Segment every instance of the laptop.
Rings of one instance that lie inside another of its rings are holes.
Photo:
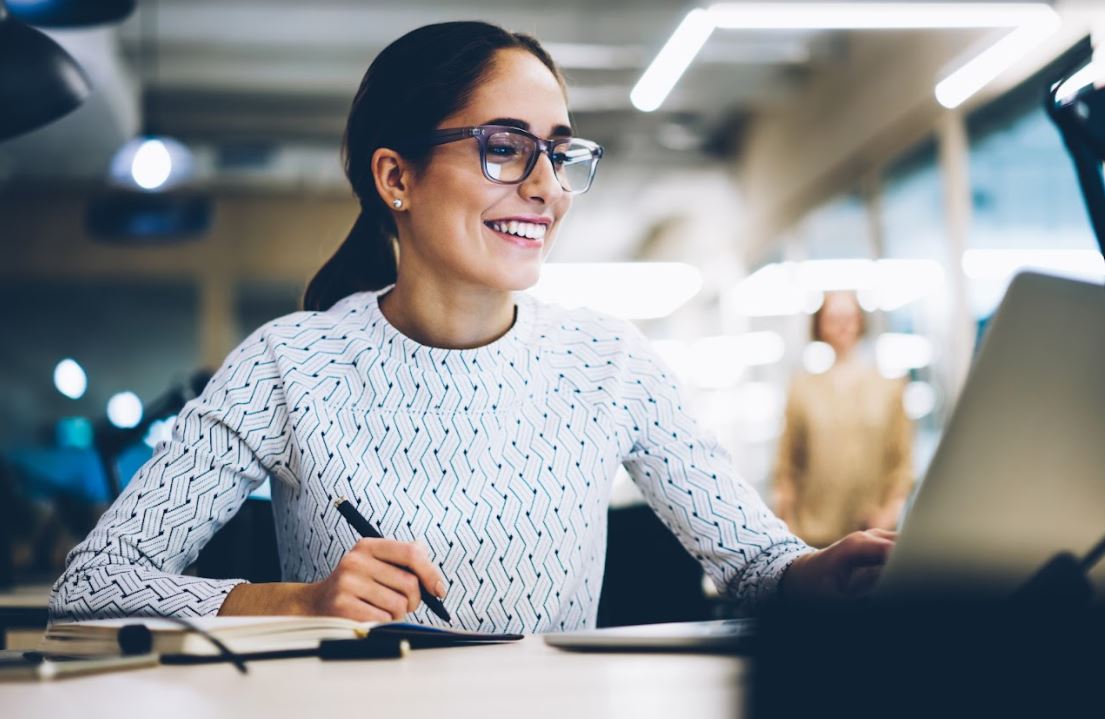
[[[1105,286],[1037,273],[1023,273],[1015,277],[991,323],[943,437],[901,531],[900,537],[874,592],[876,600],[945,594],[959,600],[965,595],[1009,597],[1060,551],[1083,557],[1105,536]],[[754,633],[754,619],[638,626],[546,635],[545,642],[559,648],[602,650],[744,650]],[[1098,598],[1105,590],[1105,561],[1089,573]]]
[[[1105,536],[1105,285],[1033,273],[1023,273],[1014,278],[990,326],[953,413],[876,590],[876,597],[969,593],[998,598],[1010,596],[1060,551],[1083,557]],[[1098,598],[1105,589],[1105,565],[1098,565],[1088,574]]]

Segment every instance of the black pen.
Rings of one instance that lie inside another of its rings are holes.
[[[373,527],[364,516],[359,513],[356,509],[344,496],[334,501],[336,508],[352,527],[364,537],[369,538],[383,538],[380,532]],[[438,617],[447,622],[451,622],[451,615],[440,600],[420,584],[421,599]]]

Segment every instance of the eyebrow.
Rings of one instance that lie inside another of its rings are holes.
[[[494,119],[485,124],[492,125],[499,125],[515,127],[530,132],[532,126],[526,121],[514,118],[504,117]],[[566,125],[556,125],[553,129],[551,137],[569,136],[573,135],[572,129]]]

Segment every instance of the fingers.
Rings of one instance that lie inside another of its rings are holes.
[[[381,583],[378,577],[368,574],[358,561],[358,566],[340,572],[335,578],[335,587],[337,598],[335,602],[342,608],[355,613],[361,612],[372,614],[370,607],[383,615],[374,620],[381,621],[400,620],[408,612],[409,600],[406,595]]]
[[[355,547],[371,554],[375,558],[410,571],[417,577],[420,584],[433,594],[443,599],[446,592],[444,578],[434,564],[430,561],[425,546],[417,543],[408,543],[391,540],[360,540]]]
[[[854,532],[839,542],[837,551],[843,563],[854,566],[858,565],[881,564],[885,563],[894,545],[895,533],[886,532],[886,530],[868,530],[861,532]]]
[[[415,610],[421,602],[420,585],[419,581],[415,574],[399,567],[377,559],[373,557],[369,559],[370,564],[368,568],[369,573],[377,582],[407,598],[407,607],[406,611],[411,612]]]

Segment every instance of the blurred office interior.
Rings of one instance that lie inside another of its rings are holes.
[[[122,22],[76,27],[40,27],[82,65],[93,90],[78,109],[46,126],[0,142],[0,316],[0,456],[2,464],[0,583],[48,582],[59,574],[64,556],[170,428],[173,414],[240,340],[266,320],[297,310],[304,284],[344,237],[357,212],[338,155],[345,116],[361,75],[379,49],[411,28],[447,19],[481,19],[538,36],[565,71],[575,131],[607,148],[594,187],[576,203],[534,294],[560,304],[583,304],[636,321],[683,382],[694,411],[731,452],[738,473],[768,498],[788,383],[796,371],[823,372],[832,364],[831,348],[809,340],[810,317],[828,290],[854,289],[869,316],[864,351],[886,376],[904,378],[906,411],[914,424],[914,473],[921,479],[986,325],[1013,273],[1026,267],[1102,281],[1105,274],[1070,160],[1044,106],[1047,88],[1105,21],[1105,9],[1095,2],[1004,3],[962,28],[920,14],[892,29],[864,27],[882,9],[912,3],[834,3],[837,15],[796,14],[790,3],[702,5],[656,0],[439,2],[431,1],[143,0]],[[113,158],[129,140],[155,134],[176,140],[162,145],[164,177],[141,176],[135,159],[112,170]],[[622,475],[615,490],[610,551],[623,547],[618,530],[649,532],[634,486]],[[607,615],[605,623],[701,617],[699,576],[674,555],[670,566],[691,577],[683,614]],[[668,94],[645,82],[654,60],[677,78]],[[247,531],[264,532],[264,496],[259,496]],[[609,581],[633,574],[627,559],[610,562]],[[10,12],[31,14],[36,0],[8,0]],[[247,551],[258,577],[273,567]],[[676,551],[657,536],[654,556]],[[224,560],[241,544],[226,540]]]

